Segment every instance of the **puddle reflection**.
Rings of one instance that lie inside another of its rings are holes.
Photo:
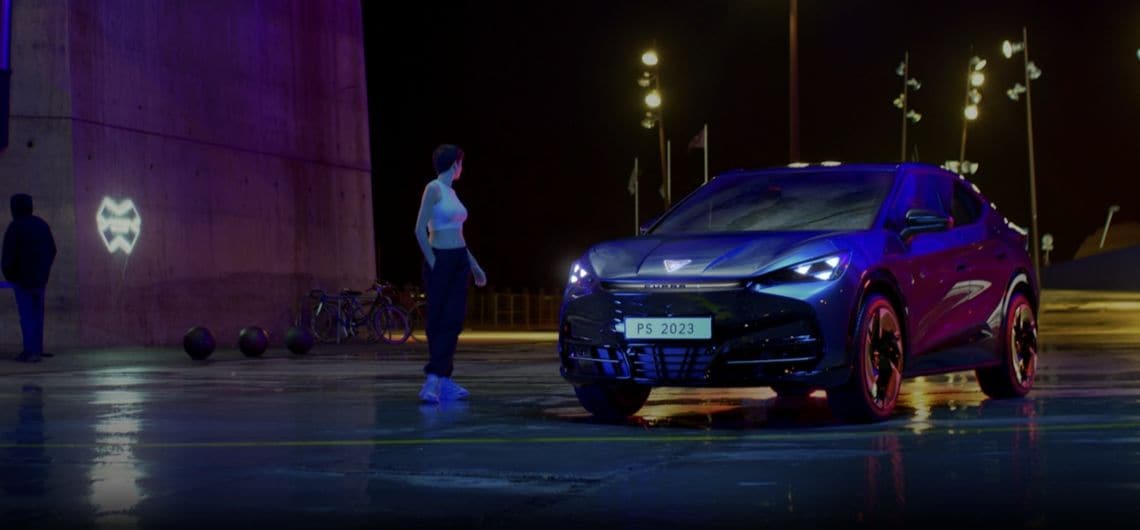
[[[142,424],[139,418],[146,395],[140,392],[129,390],[103,390],[93,392],[91,403],[103,410],[94,425],[96,452],[89,469],[88,478],[91,487],[89,501],[96,513],[95,525],[100,528],[134,528],[138,526],[138,516],[134,513],[137,506],[145,497],[138,483],[146,477],[135,455],[135,445],[139,440]],[[96,384],[105,382],[97,379]]]
[[[646,405],[635,415],[623,421],[608,422],[594,418],[575,402],[559,403],[563,406],[542,408],[542,415],[560,420],[581,423],[606,423],[635,426],[708,430],[742,430],[776,428],[814,428],[846,425],[831,414],[824,391],[818,390],[805,397],[779,397],[768,388],[695,389],[665,387],[654,389]],[[895,414],[887,423],[918,435],[929,433],[940,423],[975,419],[990,401],[978,388],[975,380],[967,374],[949,374],[937,376],[919,377],[905,381]],[[948,432],[955,435],[959,430],[952,428]],[[1008,408],[998,415],[1008,415]],[[1027,429],[1036,429],[1035,425],[1028,425]]]
[[[898,436],[892,433],[886,433],[872,439],[870,445],[872,453],[864,458],[864,474],[863,505],[862,510],[856,514],[856,520],[862,522],[891,523],[896,526],[905,520],[907,497],[907,480],[905,466],[904,453]]]
[[[42,388],[35,384],[25,384],[21,390],[16,423],[11,429],[4,431],[0,442],[10,446],[3,450],[4,457],[0,464],[0,486],[6,495],[14,497],[41,497],[46,493],[45,483],[47,479],[50,461],[46,454],[43,446],[45,439],[44,397]]]

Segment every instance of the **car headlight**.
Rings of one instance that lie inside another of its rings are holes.
[[[830,281],[835,280],[843,274],[850,262],[850,252],[841,252],[799,263],[762,276],[758,280],[759,284],[768,285],[797,282]]]
[[[582,296],[593,291],[594,287],[597,283],[597,279],[596,275],[590,266],[588,259],[584,257],[572,263],[569,274],[568,282],[566,286],[565,294],[577,296]]]

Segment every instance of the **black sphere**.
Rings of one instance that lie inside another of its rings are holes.
[[[269,339],[268,333],[264,329],[254,326],[242,328],[239,334],[239,350],[247,357],[259,357],[266,351]]]
[[[216,345],[215,340],[212,334],[207,328],[200,326],[196,326],[189,329],[184,336],[183,343],[184,349],[191,358],[197,360],[203,360],[209,357],[213,352]]]
[[[300,355],[307,353],[314,346],[314,338],[311,332],[307,328],[296,326],[292,326],[286,331],[285,338],[285,343],[287,347],[292,353]]]

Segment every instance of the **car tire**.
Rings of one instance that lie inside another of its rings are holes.
[[[1018,292],[1013,294],[1008,305],[1002,331],[1001,353],[1002,361],[1000,365],[976,369],[976,376],[982,391],[991,398],[1013,398],[1025,396],[1033,386],[1037,365],[1037,323],[1033,308],[1024,294]]]
[[[635,413],[643,407],[651,391],[651,387],[630,383],[595,383],[574,386],[575,393],[582,407],[595,416],[604,420],[621,420]]]
[[[871,294],[861,304],[855,329],[855,340],[852,345],[852,367],[850,379],[842,385],[827,390],[828,403],[834,415],[846,422],[857,423],[879,422],[889,418],[894,410],[900,392],[905,349],[900,322],[894,307],[888,298],[879,294]]]

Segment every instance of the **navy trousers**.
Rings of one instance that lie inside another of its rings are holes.
[[[45,288],[24,288],[17,286],[13,286],[20,322],[23,344],[23,352],[29,354],[43,354],[43,343],[45,312]]]
[[[424,263],[424,277],[427,295],[426,333],[429,345],[430,358],[424,369],[425,373],[449,378],[453,370],[453,363],[458,337],[463,327],[466,312],[468,283],[470,274],[470,267],[467,248],[447,249],[432,248],[435,258],[435,265],[431,269]]]

